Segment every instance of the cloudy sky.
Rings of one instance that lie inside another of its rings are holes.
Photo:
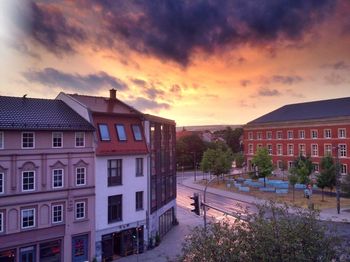
[[[268,112],[286,104],[350,96],[350,0],[196,0],[154,0],[150,1],[102,0],[71,0],[53,1],[0,0],[0,95],[55,98],[59,92],[104,96],[108,96],[110,88],[117,88],[117,97],[142,111],[177,120],[177,125],[232,124],[244,124]]]

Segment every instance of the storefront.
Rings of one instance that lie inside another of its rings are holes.
[[[162,237],[172,228],[175,217],[174,213],[174,209],[173,207],[169,209],[163,214],[159,217],[159,233],[160,237]]]
[[[38,258],[40,262],[62,262],[62,243],[61,239],[57,239],[59,240],[55,240],[44,242],[37,244],[28,245],[17,248],[10,249],[8,250],[0,251],[0,262],[13,262],[17,261],[24,262],[36,262]],[[16,258],[18,253],[18,259]]]
[[[144,230],[143,225],[137,228],[133,228],[122,231],[104,235],[102,237],[102,257],[103,261],[110,261],[126,256],[139,253],[143,253],[144,249]]]
[[[88,244],[89,244],[88,239],[88,235],[86,234],[84,235],[74,236],[72,239],[72,261],[75,262],[79,262],[88,261],[89,255],[88,256],[89,251]]]

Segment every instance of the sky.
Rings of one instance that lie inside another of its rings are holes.
[[[117,97],[140,111],[175,120],[178,126],[191,125],[244,124],[266,113],[288,104],[350,96],[350,1],[344,0],[165,0],[142,1],[110,0],[66,0],[58,1],[0,0],[0,95],[40,98],[55,98],[60,92],[99,96],[108,96],[111,88],[117,89]]]

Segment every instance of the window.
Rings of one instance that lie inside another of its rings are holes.
[[[324,138],[331,138],[331,130],[329,129],[325,129],[324,132]]]
[[[85,147],[85,133],[83,132],[76,132],[75,135],[75,146],[78,147]]]
[[[294,163],[292,161],[288,161],[288,169],[290,169],[294,167]]]
[[[81,185],[85,185],[86,183],[86,168],[84,167],[77,167],[76,170],[76,184],[77,186]]]
[[[141,129],[139,125],[132,125],[133,135],[134,133],[134,139],[137,141],[142,141],[142,136]]]
[[[339,157],[346,157],[347,155],[347,151],[346,144],[339,144]]]
[[[319,164],[317,163],[312,163],[313,171],[317,173],[319,172]]]
[[[299,144],[299,155],[306,156],[305,144]]]
[[[324,147],[324,155],[327,156],[332,156],[332,145],[330,144],[325,144]]]
[[[35,172],[33,171],[23,171],[22,174],[22,191],[31,191],[35,190]]]
[[[270,140],[272,139],[272,132],[271,131],[267,131],[266,134],[267,139]]]
[[[136,211],[144,209],[143,208],[143,191],[138,191],[140,192],[136,192]]]
[[[116,124],[116,128],[117,134],[119,141],[126,141],[127,139],[127,138],[124,125],[122,124]]]
[[[58,223],[63,222],[63,205],[53,205],[52,208],[52,223]]]
[[[272,155],[273,151],[272,149],[272,145],[270,144],[268,144],[267,147],[269,155]]]
[[[283,149],[282,144],[277,144],[277,155],[283,155]]]
[[[318,145],[316,144],[312,144],[311,147],[311,155],[314,156],[318,156]]]
[[[32,132],[23,132],[22,135],[22,148],[25,149],[34,148],[34,133]]]
[[[4,182],[4,173],[0,173],[0,194],[3,194],[4,192],[4,185],[5,187]]]
[[[136,176],[143,176],[143,158],[136,158]]]
[[[52,172],[52,187],[55,188],[62,188],[63,186],[63,169],[53,169]]]
[[[293,131],[288,131],[287,134],[288,139],[293,139]]]
[[[283,137],[282,131],[277,131],[277,139],[282,139]]]
[[[318,131],[316,130],[311,130],[311,137],[312,139],[316,139],[318,136]]]
[[[281,170],[283,169],[283,164],[282,160],[278,160],[277,163],[277,168]]]
[[[294,154],[294,145],[292,144],[288,144],[288,155],[293,156]]]
[[[121,221],[122,219],[122,195],[114,195],[108,197],[108,223],[112,223],[114,222]]]
[[[4,213],[2,212],[0,212],[0,233],[3,233],[4,231],[4,223],[5,225],[4,220]]]
[[[29,208],[31,209],[25,209],[21,210],[21,225],[22,229],[30,228],[35,227],[35,209],[33,208]]]
[[[348,171],[347,173],[347,165],[345,164],[341,164],[340,167],[340,173],[343,175],[347,175]]]
[[[299,130],[299,138],[301,139],[305,139],[305,131],[303,130]]]
[[[262,132],[257,132],[257,139],[260,140],[262,139]]]
[[[0,149],[4,149],[4,132],[0,131]]]
[[[253,132],[249,132],[248,134],[248,138],[249,140],[253,140]]]
[[[122,185],[122,159],[115,159],[113,160],[108,160],[108,186]]]
[[[248,144],[248,154],[253,154],[253,144]]]
[[[53,132],[52,135],[52,147],[55,148],[61,148],[63,145],[63,133],[61,132]]]
[[[340,128],[342,129],[338,129],[338,138],[346,138],[346,129],[344,128]]]
[[[262,144],[257,144],[257,149],[262,148]]]
[[[75,205],[75,219],[80,220],[80,219],[84,219],[85,217],[85,202],[83,201],[79,202],[76,202]]]
[[[108,126],[107,124],[100,124],[98,125],[100,136],[101,141],[110,141],[110,136]]]

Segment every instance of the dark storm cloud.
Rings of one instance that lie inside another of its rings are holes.
[[[145,98],[139,97],[134,100],[129,101],[128,103],[130,103],[134,107],[140,111],[149,110],[158,111],[162,109],[169,109],[170,107],[170,105],[166,103],[160,103],[154,100],[147,99]]]
[[[94,90],[103,88],[107,86],[114,88],[118,90],[124,90],[128,89],[127,85],[119,79],[110,75],[102,71],[95,74],[91,74],[85,75],[65,73],[52,68],[46,68],[41,71],[29,71],[22,74],[30,82],[34,82],[49,86],[64,88],[72,88],[78,90]]]
[[[71,53],[76,52],[74,45],[87,40],[87,36],[83,29],[69,23],[64,13],[60,10],[48,4],[40,4],[33,2],[29,2],[29,11],[22,9],[23,17],[19,19],[22,26],[25,30],[29,37],[42,45],[49,51],[56,54]]]
[[[228,45],[233,46],[246,43],[254,45],[265,42],[283,39],[298,40],[302,37],[304,32],[310,29],[315,24],[319,22],[333,11],[336,0],[311,0],[307,1],[301,0],[256,0],[252,1],[240,0],[231,1],[189,0],[163,0],[127,2],[110,0],[100,1],[95,0],[94,4],[105,14],[105,36],[110,44],[115,39],[122,40],[132,49],[141,53],[154,55],[165,60],[171,60],[185,66],[190,62],[190,57],[197,49],[209,53]],[[85,4],[92,4],[86,0]]]

